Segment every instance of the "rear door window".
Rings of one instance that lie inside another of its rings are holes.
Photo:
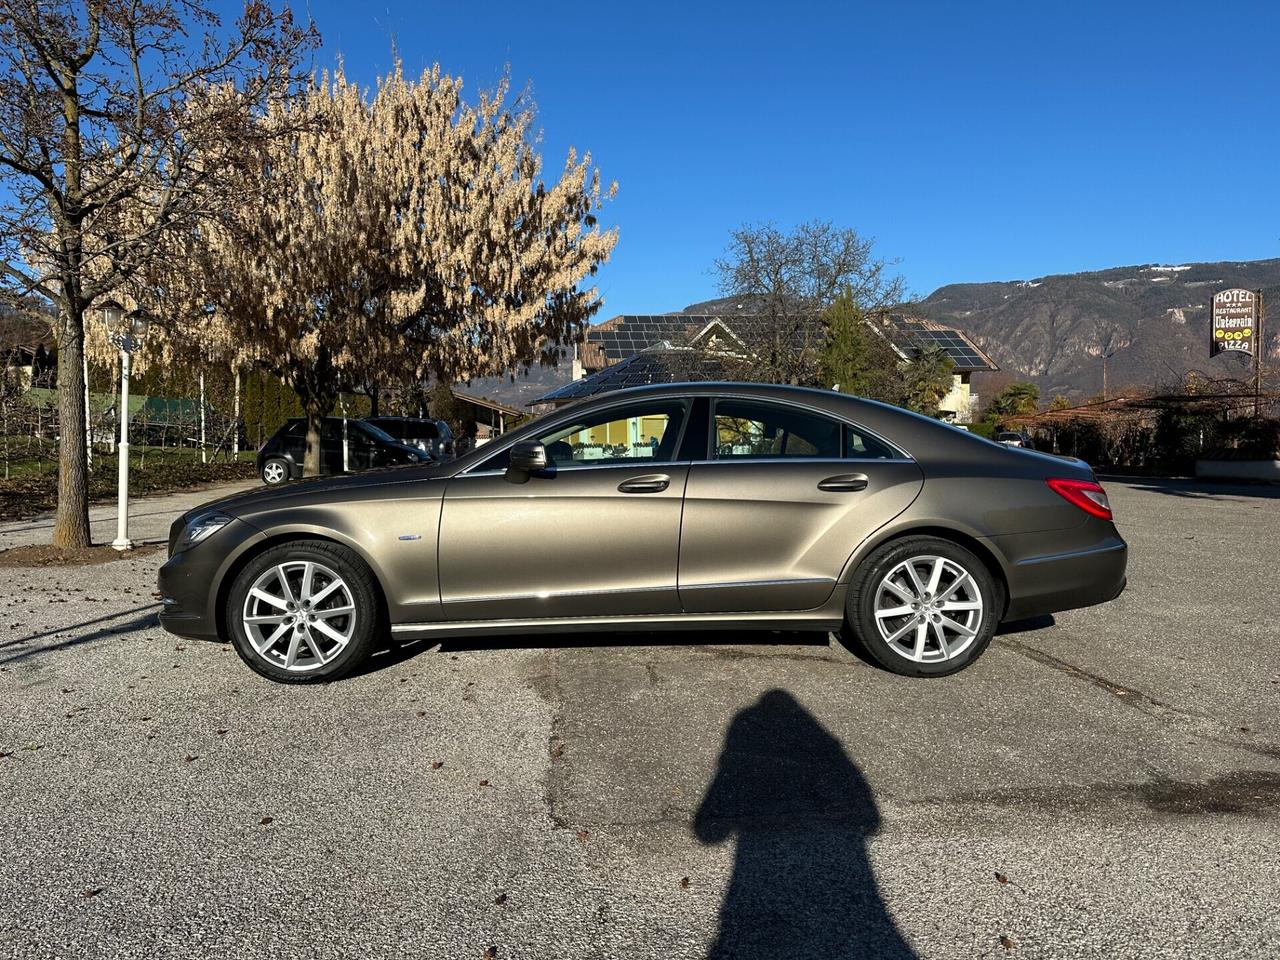
[[[835,419],[785,404],[746,400],[725,399],[715,401],[713,420],[713,451],[715,459],[734,460],[807,458],[812,459],[892,459],[897,455],[888,445],[867,433]]]
[[[842,457],[842,426],[840,422],[789,406],[753,401],[728,399],[716,401],[713,416],[714,450],[716,459],[834,458]]]

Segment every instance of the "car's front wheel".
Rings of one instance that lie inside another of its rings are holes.
[[[226,619],[236,651],[250,668],[276,682],[303,683],[333,680],[355,669],[370,653],[379,625],[379,603],[373,576],[361,559],[345,546],[323,541],[301,541],[276,546],[253,558],[238,574],[228,594]]]
[[[267,486],[278,486],[289,479],[289,464],[282,458],[271,458],[264,463],[261,472],[262,479]]]
[[[941,538],[920,536],[894,541],[878,549],[863,561],[850,584],[846,610],[848,621],[867,653],[878,663],[894,673],[912,676],[943,676],[957,672],[972,663],[990,643],[1003,606],[1003,592],[984,563],[968,549]]]

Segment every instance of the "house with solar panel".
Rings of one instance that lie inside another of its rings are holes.
[[[572,381],[538,398],[530,406],[539,414],[576,400],[629,387],[686,380],[724,380],[725,360],[749,352],[749,334],[734,329],[744,325],[743,317],[678,313],[658,315],[621,315],[588,328],[584,340],[575,347]],[[927,349],[942,349],[954,363],[952,388],[940,404],[939,417],[956,422],[967,422],[978,413],[979,398],[970,388],[973,373],[999,370],[998,365],[965,333],[931,320],[892,311],[867,320],[868,325],[887,340],[904,363]],[[821,343],[821,320],[814,318],[807,342]]]

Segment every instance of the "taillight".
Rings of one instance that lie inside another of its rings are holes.
[[[1094,481],[1062,478],[1050,478],[1045,481],[1051,489],[1078,508],[1093,516],[1108,520],[1114,519],[1106,492],[1100,484]]]

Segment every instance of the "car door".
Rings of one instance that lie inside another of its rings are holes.
[[[300,469],[304,463],[306,444],[306,422],[302,420],[292,420],[287,423],[280,434],[279,452],[288,456]]]
[[[689,464],[675,459],[690,404],[685,399],[657,398],[588,410],[575,417],[554,419],[538,438],[547,449],[550,468],[517,484],[506,477],[507,451],[502,450],[472,470],[450,479],[445,493],[439,538],[439,578],[445,620],[550,618],[679,613],[676,585],[682,499]]]
[[[327,475],[343,473],[343,450],[342,423],[340,419],[325,418],[322,422],[321,431],[321,473]]]
[[[827,601],[850,555],[868,535],[906,508],[920,491],[924,478],[918,466],[890,444],[864,430],[807,407],[782,402],[726,397],[711,402],[709,459],[692,462],[686,487],[678,578],[681,603],[686,612],[738,612],[812,609]]]

